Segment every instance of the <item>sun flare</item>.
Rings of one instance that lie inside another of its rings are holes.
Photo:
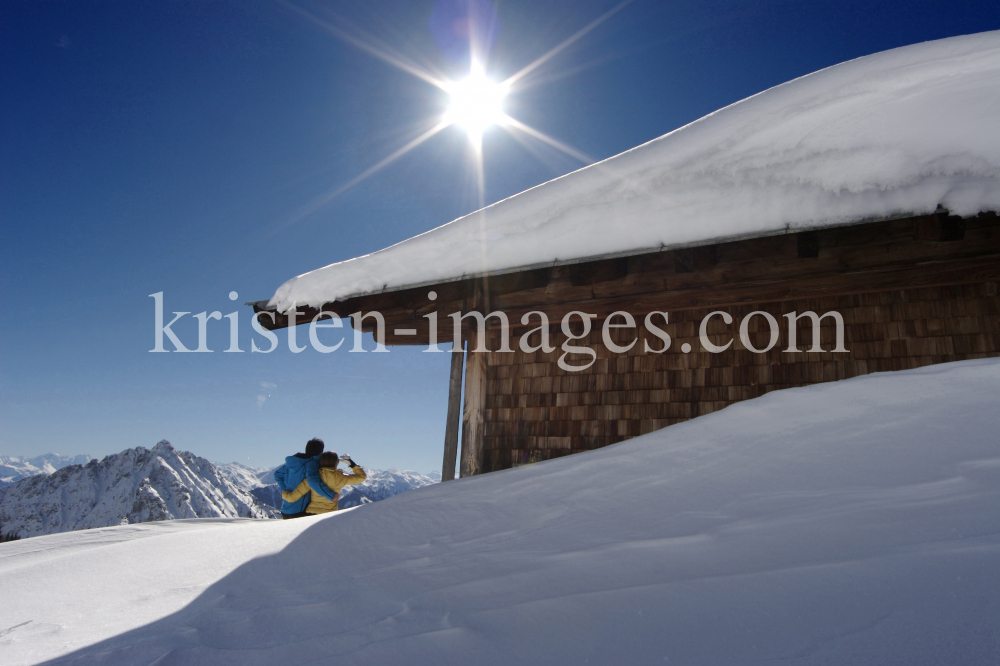
[[[486,73],[486,59],[491,39],[492,23],[480,16],[487,25],[476,25],[469,16],[469,53],[471,64],[469,75],[461,81],[451,81],[437,68],[425,66],[363,33],[337,21],[321,18],[293,3],[288,4],[289,8],[341,40],[370,55],[429,84],[451,97],[443,115],[427,118],[412,139],[358,175],[306,205],[286,224],[292,224],[306,217],[339,196],[406,155],[450,126],[455,125],[465,130],[474,152],[474,173],[480,208],[485,206],[485,186],[483,133],[490,127],[497,126],[506,130],[507,134],[535,153],[534,142],[543,143],[584,164],[592,164],[595,160],[507,114],[502,108],[507,95],[539,84],[530,78],[569,47],[628,5],[633,0],[623,0],[618,4],[500,83],[490,79]],[[473,32],[481,37],[473,40]]]
[[[458,125],[467,131],[472,138],[478,139],[489,126],[504,124],[505,115],[502,108],[504,99],[509,89],[505,84],[490,81],[481,65],[473,63],[469,76],[463,80],[448,84],[447,91],[450,96],[450,104],[444,119],[449,123]]]

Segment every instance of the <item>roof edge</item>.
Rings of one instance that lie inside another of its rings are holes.
[[[563,266],[642,255],[651,253],[706,246],[751,239],[799,233],[805,231],[845,227],[939,214],[950,215],[950,211],[939,204],[937,210],[930,212],[906,212],[885,216],[873,216],[845,222],[799,226],[788,224],[782,229],[721,237],[693,242],[648,247],[565,260],[557,260],[483,272],[467,274],[450,278],[427,281],[350,294],[330,302],[345,302],[352,299],[450,283],[473,279],[479,279],[546,268]],[[259,311],[267,311],[278,312],[277,308],[268,308],[269,299],[243,303]],[[289,310],[299,306],[309,306],[313,304],[302,303],[293,305]],[[996,211],[985,209],[976,214],[988,212],[1000,213],[1000,210]],[[972,215],[962,219],[967,219],[976,216]]]

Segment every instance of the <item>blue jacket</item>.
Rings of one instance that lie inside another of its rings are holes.
[[[301,453],[286,457],[285,464],[274,471],[274,478],[281,491],[288,491],[293,490],[305,479],[312,491],[331,501],[335,501],[337,497],[322,481],[319,474],[319,456],[310,458]],[[310,501],[310,494],[306,495],[296,502],[288,502],[283,500],[281,510],[282,514],[295,514],[304,512]]]

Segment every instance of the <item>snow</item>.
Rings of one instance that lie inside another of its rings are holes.
[[[297,305],[315,306],[367,293],[428,285],[484,273],[498,273],[595,258],[707,243],[902,215],[932,213],[940,204],[956,215],[970,216],[985,210],[1000,210],[1000,32],[989,32],[903,47],[837,65],[762,92],[625,153],[544,184],[381,251],[314,270],[282,284],[268,304],[283,312]]]
[[[420,489],[327,516],[286,521],[175,521],[90,530],[0,544],[0,661],[8,666],[44,662],[82,664],[209,664],[213,666],[287,663],[390,664],[743,664],[754,662],[804,664],[996,664],[1000,627],[1000,412],[1000,359],[960,362],[780,391],[605,449]]]

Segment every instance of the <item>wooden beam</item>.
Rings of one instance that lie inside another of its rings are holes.
[[[486,374],[487,367],[486,351],[476,352],[474,347],[475,339],[466,334],[468,351],[465,355],[465,387],[462,429],[462,444],[460,472],[462,478],[482,473],[485,420],[484,415],[487,385]],[[465,312],[488,310],[488,296],[481,281],[477,281],[472,296],[466,301]]]
[[[731,284],[672,289],[660,288],[640,293],[591,296],[574,300],[560,292],[569,286],[568,282],[552,284],[549,302],[538,296],[516,300],[507,296],[495,298],[496,308],[506,313],[512,329],[519,328],[522,315],[531,310],[543,310],[554,325],[570,310],[579,310],[596,315],[599,322],[612,312],[627,311],[639,319],[651,311],[668,311],[672,313],[709,307],[716,309],[760,302],[775,302],[879,292],[896,289],[945,286],[1000,280],[1000,253],[990,256],[961,260],[915,262],[855,270],[825,271],[789,279],[745,278],[733,280]],[[407,319],[406,313],[386,312],[386,345],[426,345],[429,341],[428,319]],[[439,310],[437,337],[439,344],[449,344],[453,336],[453,322],[447,314],[464,310],[463,303],[446,303]],[[392,333],[397,326],[412,328],[416,334],[401,337]],[[500,326],[498,318],[490,318],[486,326],[492,330]],[[804,262],[820,262],[822,258],[800,260]]]
[[[464,354],[461,349],[455,349],[451,354],[451,370],[450,375],[448,404],[442,473],[442,482],[454,480],[457,457],[459,428],[461,411],[461,395]]]

